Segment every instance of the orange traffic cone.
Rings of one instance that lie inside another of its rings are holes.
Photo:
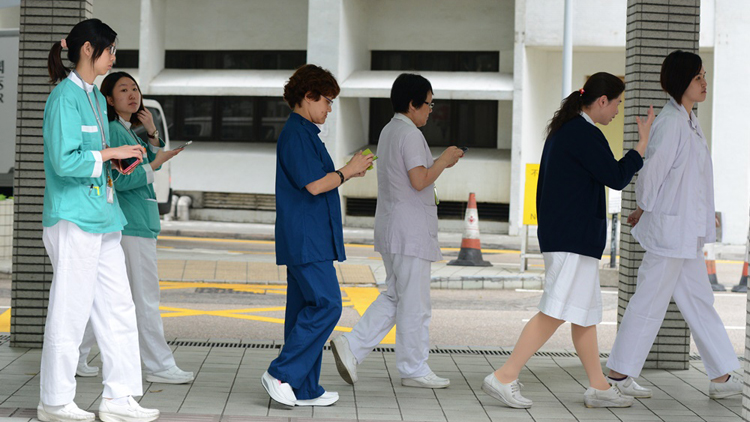
[[[491,263],[483,260],[479,235],[478,216],[476,201],[474,193],[470,193],[469,199],[465,215],[465,232],[462,239],[460,251],[457,259],[451,261],[446,265],[461,266],[491,266]]]
[[[717,275],[716,273],[715,254],[713,249],[713,245],[706,245],[704,249],[704,256],[707,268],[708,275],[711,286],[713,291],[725,291],[726,289],[722,284],[718,283]]]
[[[732,290],[734,292],[743,292],[743,293],[747,292],[748,274],[748,270],[750,259],[750,235],[749,233],[748,240],[746,245],[745,260],[743,267],[741,278],[739,284],[733,287]]]

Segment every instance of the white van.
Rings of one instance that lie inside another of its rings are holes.
[[[164,163],[159,171],[155,172],[154,187],[159,207],[159,213],[162,215],[169,213],[171,206],[171,200],[172,196],[170,167],[171,161]],[[154,100],[143,98],[144,106],[152,113],[156,127],[165,143],[165,149],[170,149],[170,144],[167,121],[163,110],[160,104]],[[147,140],[148,136],[142,125],[134,129],[134,130],[141,139]]]

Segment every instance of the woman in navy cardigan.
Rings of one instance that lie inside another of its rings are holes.
[[[502,367],[485,378],[483,390],[506,405],[515,408],[530,408],[533,402],[521,395],[518,377],[526,362],[555,332],[565,321],[571,322],[573,343],[589,378],[590,386],[583,396],[586,407],[629,407],[634,399],[618,386],[610,386],[602,373],[595,326],[601,321],[602,311],[598,264],[605,246],[606,224],[605,186],[619,190],[627,186],[633,176],[642,166],[650,128],[654,117],[652,108],[645,122],[637,118],[640,140],[634,149],[627,152],[621,160],[616,160],[605,137],[595,124],[608,125],[617,114],[625,84],[614,75],[601,72],[591,76],[583,88],[569,95],[549,123],[546,140],[542,154],[537,192],[538,236],[545,263],[545,289],[539,305],[539,311],[526,325],[510,357]]]

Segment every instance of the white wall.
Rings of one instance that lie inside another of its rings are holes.
[[[745,0],[717,0],[715,11],[715,36],[713,89],[709,86],[709,93],[713,92],[718,101],[713,102],[712,152],[714,163],[714,179],[716,210],[722,212],[724,226],[722,231],[724,243],[744,244],[748,231],[748,210],[750,206],[750,139],[744,124],[750,114],[750,85],[747,81],[750,64],[750,56],[747,49],[750,44],[750,3]]]
[[[166,0],[166,50],[305,50],[307,46],[308,23],[308,0],[302,0],[177,0]]]
[[[514,41],[514,0],[463,0],[459,2],[451,1],[416,0],[369,0],[367,4],[368,32],[368,46],[370,50],[428,50],[451,51],[457,50],[478,51],[500,51],[502,67],[501,72],[511,73]]]
[[[627,1],[623,0],[574,0],[573,23],[573,42],[575,46],[598,47],[624,47],[626,41]],[[525,0],[526,6],[526,46],[562,46],[563,31],[564,0]],[[715,0],[701,0],[700,47],[713,45]]]
[[[111,27],[114,31],[118,33],[117,45],[118,49],[139,50],[140,34],[140,13],[141,15],[140,1],[102,0],[95,0],[93,3],[93,17],[100,19]]]

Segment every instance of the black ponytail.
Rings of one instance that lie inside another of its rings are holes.
[[[553,134],[562,127],[565,123],[579,115],[583,108],[592,104],[604,94],[610,101],[619,97],[624,90],[625,86],[623,81],[619,78],[611,74],[604,72],[598,72],[591,76],[586,82],[581,90],[574,91],[563,100],[560,107],[555,113],[549,123],[546,130],[546,138]]]
[[[68,60],[75,65],[80,61],[80,49],[88,41],[93,48],[92,63],[98,59],[106,49],[114,43],[118,34],[99,19],[87,19],[75,25],[65,39],[68,51],[67,56]],[[70,71],[64,64],[62,58],[63,47],[59,40],[53,44],[48,56],[48,72],[52,83],[65,79]]]

